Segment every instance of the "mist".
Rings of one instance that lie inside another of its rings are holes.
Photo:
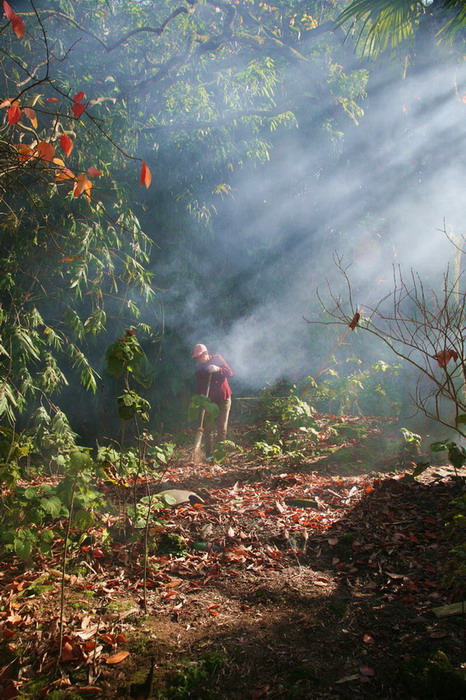
[[[202,318],[191,335],[191,342],[212,342],[233,366],[237,380],[255,388],[284,376],[315,374],[332,344],[344,331],[341,326],[330,329],[307,324],[303,317],[315,320],[323,318],[314,290],[325,290],[327,282],[338,292],[342,284],[333,260],[336,253],[348,267],[355,293],[354,303],[361,306],[374,304],[392,285],[392,265],[400,265],[406,274],[413,268],[434,290],[455,252],[445,233],[464,235],[463,193],[466,171],[466,163],[462,153],[465,140],[466,106],[453,88],[466,82],[466,74],[450,59],[405,79],[393,78],[394,65],[374,70],[375,77],[369,82],[364,115],[357,126],[348,123],[340,152],[330,163],[325,161],[328,145],[324,139],[303,145],[299,127],[288,132],[271,156],[271,162],[260,169],[237,173],[233,183],[234,204],[227,207],[230,264],[235,273],[249,271],[237,293],[249,289],[260,290],[260,301],[253,309],[237,318],[220,334],[216,321],[206,316],[205,300],[208,284],[200,294],[189,292],[188,314]],[[247,250],[251,248],[264,250],[264,263],[260,270],[248,270]],[[366,357],[373,360],[380,351],[371,340]],[[322,113],[335,113],[335,105],[322,104]],[[352,352],[350,337],[348,353]]]

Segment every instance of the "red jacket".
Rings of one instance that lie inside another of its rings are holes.
[[[231,397],[232,391],[228,382],[228,378],[233,376],[232,370],[221,356],[217,354],[209,355],[208,361],[198,365],[195,372],[197,387],[197,392],[206,396],[209,375],[211,378],[211,382],[210,386],[209,397],[213,402],[218,403]],[[209,374],[207,370],[208,365],[215,365],[220,367],[220,371]]]

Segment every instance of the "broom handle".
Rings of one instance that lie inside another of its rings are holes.
[[[202,409],[201,418],[199,429],[199,430],[203,430],[204,418],[205,418],[206,408]],[[207,399],[209,396],[211,381],[212,375],[210,372],[208,379],[206,394],[205,395]]]

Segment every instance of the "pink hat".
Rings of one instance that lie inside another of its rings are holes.
[[[195,358],[201,355],[206,352],[208,352],[207,347],[203,344],[196,344],[193,349],[192,356],[192,358]]]

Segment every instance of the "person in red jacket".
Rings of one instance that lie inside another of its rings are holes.
[[[197,365],[195,373],[198,394],[207,395],[207,390],[209,386],[208,398],[219,406],[219,414],[216,427],[217,429],[216,442],[225,440],[227,434],[232,392],[228,380],[233,374],[231,368],[219,354],[210,354],[205,344],[196,344],[193,349],[192,358],[196,359]],[[214,445],[214,429],[206,432],[206,456],[210,456]]]

